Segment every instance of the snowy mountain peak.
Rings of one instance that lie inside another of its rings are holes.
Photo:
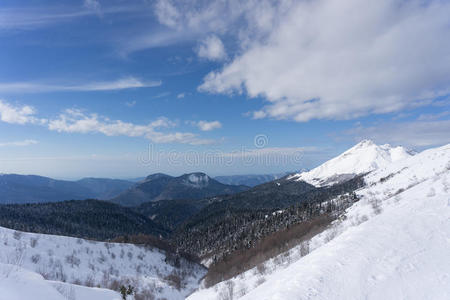
[[[402,160],[408,157],[412,156],[411,152],[401,146],[393,147],[389,144],[379,145],[370,140],[363,140],[340,155],[328,161],[314,169],[308,172],[304,172],[293,175],[289,179],[307,182],[316,186],[322,186],[334,184],[344,180],[347,180],[359,174],[367,173],[376,169],[382,168],[396,161]]]
[[[353,147],[351,148],[360,148],[369,147],[375,145],[376,145],[373,141],[369,139],[366,139],[361,141]]]

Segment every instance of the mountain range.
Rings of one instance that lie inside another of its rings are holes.
[[[200,199],[227,194],[232,194],[250,189],[249,187],[241,185],[231,185],[223,184],[203,173],[191,173],[175,177],[160,173],[149,175],[144,181],[142,181],[111,200],[112,202],[127,206],[136,206],[146,202],[164,200],[187,199]]]
[[[107,200],[127,206],[136,206],[149,201],[180,199],[199,199],[218,195],[231,194],[248,189],[249,187],[242,185],[223,184],[203,173],[191,173],[176,177],[160,173],[156,173],[136,182],[127,180],[103,178],[85,178],[75,181],[60,180],[34,175],[0,174],[0,204],[16,204],[35,203],[56,202],[68,200],[75,200],[92,199]]]
[[[58,180],[46,177],[33,175],[0,174],[0,204],[15,203],[31,203],[54,202],[69,200],[78,200],[92,198],[106,200],[131,187],[135,183],[123,180],[102,178],[86,178],[76,181],[72,181]]]

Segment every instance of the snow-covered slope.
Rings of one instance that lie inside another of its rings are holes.
[[[26,281],[27,277],[34,278],[31,282],[44,286],[49,286],[48,281],[43,281],[42,277],[46,279],[55,281],[51,286],[58,286],[57,282],[64,282],[77,284],[79,293],[89,293],[89,290],[81,289],[80,285],[106,288],[118,291],[119,286],[130,284],[140,292],[152,293],[156,298],[177,299],[182,299],[197,288],[199,280],[205,273],[205,268],[181,259],[179,268],[169,263],[165,253],[157,248],[142,247],[130,244],[96,242],[82,239],[59,236],[20,232],[0,227],[0,285],[12,279],[2,279],[1,274],[11,273],[7,267],[12,265],[32,272],[12,272],[19,278],[18,282]],[[22,298],[19,290],[16,299],[36,299],[34,298]],[[180,286],[177,287],[176,277],[180,278]],[[103,299],[97,297],[83,299]],[[64,289],[61,283],[59,289]],[[2,296],[0,292],[0,300]]]
[[[211,288],[199,290],[188,299],[256,299],[388,299],[450,299],[450,145],[428,150],[414,156],[394,162],[378,169],[365,176],[367,186],[356,192],[362,199],[349,208],[344,215],[325,231],[286,253],[266,262],[265,267],[252,269],[229,281],[221,283]]]
[[[67,283],[46,280],[39,274],[35,273],[14,265],[4,264],[0,264],[0,300],[87,300],[91,299],[100,300],[118,300],[122,299],[119,293],[111,290],[96,288],[85,287]]]
[[[358,174],[363,174],[389,165],[393,162],[402,160],[411,156],[411,153],[401,146],[397,147],[393,147],[387,144],[379,146],[369,140],[364,140],[340,155],[326,162],[313,170],[292,175],[289,179],[301,181],[302,180],[316,186],[330,185],[343,180],[349,179]]]

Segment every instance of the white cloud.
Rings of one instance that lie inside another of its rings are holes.
[[[155,3],[154,10],[155,14],[160,23],[174,30],[200,34],[217,33],[231,33],[237,35],[241,41],[247,40],[251,36],[256,36],[260,37],[271,30],[273,26],[277,24],[277,15],[281,14],[289,10],[291,5],[291,1],[267,0],[250,0],[246,1],[236,0],[212,0],[208,1],[202,0],[183,1],[165,0],[159,0]]]
[[[16,106],[12,105],[5,101],[0,99],[0,120],[7,123],[16,124],[28,124],[26,123],[42,124],[46,123],[46,119],[40,119],[35,117],[36,111],[34,108],[28,105]]]
[[[212,122],[205,121],[201,120],[203,121],[194,122],[192,123],[196,126],[201,130],[204,131],[209,131],[223,127],[222,126],[222,124],[218,121],[210,121]]]
[[[367,139],[371,139],[379,143],[384,143],[399,144],[414,147],[427,147],[441,145],[450,143],[450,120],[440,120],[438,121],[420,121],[396,123],[385,123],[381,125],[365,127],[359,126],[346,132],[349,135],[355,137],[355,140]]]
[[[357,0],[317,0],[286,3],[285,8],[276,10],[272,5],[256,5],[258,13],[250,14],[254,17],[260,15],[262,23],[250,30],[254,35],[237,36],[244,52],[221,70],[208,74],[199,90],[216,93],[246,93],[249,97],[264,97],[268,102],[266,106],[254,113],[254,118],[269,117],[280,119],[291,119],[301,122],[313,119],[349,119],[374,113],[386,113],[430,103],[435,97],[450,94],[450,2],[436,0],[424,2],[418,1],[384,0],[366,2]]]
[[[197,135],[187,132],[163,132],[159,129],[170,128],[176,126],[176,123],[165,118],[160,118],[146,125],[139,125],[119,120],[112,120],[94,113],[87,114],[80,110],[76,109],[67,109],[64,113],[60,114],[58,118],[49,121],[48,128],[52,131],[74,133],[100,133],[109,136],[117,136],[144,137],[155,143],[180,143],[196,145],[213,143],[214,141],[199,138]]]
[[[12,124],[33,124],[47,126],[49,130],[58,132],[77,133],[100,133],[109,136],[118,136],[143,137],[155,143],[179,143],[195,145],[214,144],[214,140],[200,138],[197,134],[186,132],[167,132],[163,130],[175,127],[177,123],[163,117],[157,119],[147,124],[143,125],[136,124],[119,120],[110,120],[109,118],[93,113],[88,114],[81,110],[77,109],[67,109],[56,118],[50,120],[38,118],[36,110],[29,105],[15,106],[3,100],[0,100],[0,121]]]
[[[185,97],[185,93],[179,93],[177,96],[178,99],[181,99]]]
[[[42,92],[65,91],[99,91],[118,90],[136,88],[143,88],[160,86],[163,82],[159,81],[142,81],[133,77],[126,77],[112,81],[105,81],[88,83],[74,84],[51,84],[27,82],[0,83],[0,92],[11,93],[27,93]]]
[[[18,146],[28,146],[37,144],[39,143],[35,140],[28,139],[26,140],[20,141],[8,142],[4,142],[0,143],[0,147]]]
[[[224,60],[227,56],[225,49],[225,48],[222,42],[217,36],[213,35],[211,35],[206,38],[200,42],[200,44],[197,50],[197,54],[200,58],[204,58],[213,61],[219,61]]]

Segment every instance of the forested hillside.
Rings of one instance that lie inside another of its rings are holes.
[[[267,245],[252,254],[267,258],[278,252],[273,250],[289,242],[293,237],[297,239],[313,230],[316,225],[322,227],[326,226],[348,207],[358,200],[354,191],[364,185],[363,178],[359,176],[351,180],[331,187],[317,188],[306,186],[297,182],[287,182],[285,195],[289,195],[289,201],[284,202],[280,201],[278,206],[274,207],[273,194],[268,191],[267,187],[258,187],[251,190],[211,204],[205,207],[198,213],[190,218],[175,231],[173,239],[178,248],[189,253],[195,253],[201,257],[208,258],[213,272],[215,267],[228,275],[231,267],[241,271],[254,265],[258,260],[251,262],[233,256],[245,257],[244,251],[260,246],[260,241],[267,237],[280,233],[280,238],[274,237],[272,241],[279,240],[271,245]],[[309,229],[290,238],[282,237],[282,232],[300,224],[305,224]],[[295,184],[299,186],[298,194],[294,196]],[[273,185],[283,189],[283,185],[274,182]],[[260,205],[250,205],[260,199]],[[223,265],[224,262],[233,260],[233,263]]]
[[[0,226],[23,231],[79,237],[101,240],[111,239],[120,236],[138,234],[149,234],[157,236],[168,236],[168,230],[142,215],[137,213],[131,209],[127,208],[108,202],[97,200],[77,200],[52,203],[48,203],[17,205],[0,205]]]

